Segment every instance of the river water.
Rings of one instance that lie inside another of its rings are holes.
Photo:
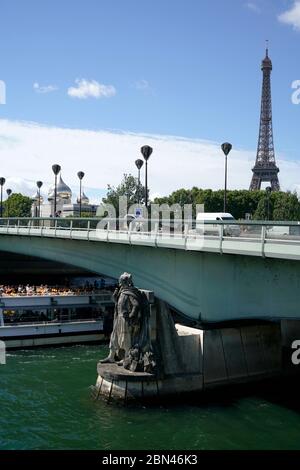
[[[109,405],[102,401],[93,401],[90,388],[96,381],[96,367],[98,359],[105,357],[108,349],[104,346],[74,346],[69,347],[11,352],[7,355],[7,365],[0,365],[0,449],[55,449],[143,450],[259,449],[300,449],[300,383],[280,383],[231,389],[206,396],[185,397],[178,402],[167,402],[162,405],[133,406],[127,407]]]

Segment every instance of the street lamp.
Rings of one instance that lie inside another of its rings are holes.
[[[77,174],[78,177],[80,182],[80,190],[79,207],[79,217],[81,217],[81,213],[82,197],[82,180],[85,174],[85,173],[81,171],[80,170]]]
[[[57,164],[55,164],[52,166],[52,170],[55,176],[55,180],[54,197],[54,217],[56,217],[56,213],[57,197],[57,176],[59,173],[61,169],[61,166]]]
[[[7,217],[9,217],[10,216],[9,211],[9,198],[12,193],[12,190],[11,189],[7,189],[6,192],[8,197],[7,198]]]
[[[227,199],[227,157],[230,152],[232,148],[232,146],[230,143],[226,142],[221,145],[222,150],[225,155],[225,177],[224,196],[224,213],[226,213]]]
[[[138,169],[138,204],[140,204],[140,191],[141,193],[140,188],[141,190],[140,185],[140,171],[142,167],[144,162],[142,161],[144,160],[138,159],[135,162],[135,164]]]
[[[42,181],[37,181],[36,183],[38,190],[38,216],[40,219],[41,215],[41,199],[40,188],[42,187],[43,183]]]
[[[272,188],[268,186],[267,188],[266,186],[265,192],[266,190],[267,200],[267,220],[270,220],[270,195],[272,191]]]
[[[3,215],[3,187],[5,183],[5,181],[6,181],[4,177],[0,177],[1,194],[1,203],[0,216],[2,219]]]
[[[153,150],[150,146],[146,145],[141,148],[141,152],[144,158],[146,163],[145,170],[145,206],[147,209],[148,203],[148,183],[147,166],[148,160],[153,151]]]

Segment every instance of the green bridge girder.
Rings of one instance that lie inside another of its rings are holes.
[[[122,243],[109,243],[101,241],[72,240],[68,238],[57,238],[0,234],[0,250],[39,257],[60,262],[117,278],[124,270],[132,273],[136,285],[141,288],[153,290],[156,296],[165,301],[191,319],[200,320],[204,322],[214,322],[244,319],[300,318],[300,262],[295,260],[234,254],[224,254],[201,251],[189,251],[170,248],[133,245]]]

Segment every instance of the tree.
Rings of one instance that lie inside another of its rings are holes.
[[[171,205],[178,202],[180,205],[187,204],[193,204],[193,213],[195,216],[196,204],[204,204],[205,212],[223,212],[224,202],[224,191],[220,190],[214,191],[210,189],[202,189],[194,187],[191,190],[181,189],[172,193],[169,197],[159,198],[155,199],[155,202],[159,204],[167,203]],[[260,191],[251,192],[246,190],[242,190],[238,191],[228,191],[227,196],[227,212],[231,213],[237,219],[244,219],[246,213],[251,213],[253,214],[263,193]]]
[[[278,193],[273,193],[272,196],[274,208],[273,211],[273,220],[290,221],[300,221],[300,206],[297,194],[295,191],[294,193],[288,192],[284,193],[280,192]]]
[[[265,193],[264,192],[264,197],[261,198],[254,213],[253,218],[255,220],[273,220],[273,202],[271,198],[271,196],[269,196]],[[269,198],[269,204],[268,201],[268,196]]]
[[[259,202],[253,218],[257,220],[265,220],[269,218],[269,220],[280,221],[296,221],[300,220],[300,205],[296,191],[295,193],[287,192],[274,192],[269,195],[269,211],[268,210],[268,198],[267,194],[262,192],[263,196]],[[270,216],[268,218],[268,211]]]
[[[31,217],[32,199],[19,193],[13,193],[8,199],[4,201],[3,206],[3,217]]]
[[[145,197],[146,193],[145,188],[142,184],[138,185],[138,179],[130,174],[124,174],[122,182],[115,188],[115,187],[108,185],[108,189],[106,198],[103,198],[102,201],[105,204],[112,204],[117,211],[119,206],[119,197],[126,196],[128,201],[128,207],[139,202],[144,205],[145,201]]]
[[[268,217],[268,199],[265,191],[234,190],[227,192],[227,212],[231,213],[237,220],[244,219],[246,213],[250,213],[253,220],[266,220]],[[205,212],[223,212],[224,191],[220,190],[214,191],[210,189],[202,189],[194,187],[189,190],[185,189],[181,189],[174,192],[169,196],[161,198],[156,198],[154,202],[158,204],[167,204],[171,205],[177,203],[181,205],[188,204],[193,204],[193,213],[195,217],[196,204],[204,204]],[[296,193],[284,192],[272,192],[269,196],[269,220],[285,220],[289,221],[296,220],[300,220],[300,204]]]

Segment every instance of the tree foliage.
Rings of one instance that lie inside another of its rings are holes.
[[[30,217],[31,213],[32,199],[19,193],[13,193],[10,197],[3,202],[3,217]]]
[[[115,208],[117,210],[119,206],[119,197],[126,196],[128,201],[128,206],[135,204],[139,202],[144,205],[145,201],[145,197],[146,193],[145,188],[141,183],[139,185],[137,178],[130,174],[124,174],[123,179],[119,185],[116,188],[112,186],[108,185],[107,196],[101,200],[105,204],[112,204]]]
[[[227,207],[226,211],[232,214],[237,220],[244,219],[248,213],[253,220],[263,220],[290,221],[296,221],[300,220],[300,203],[296,192],[273,192],[269,194],[264,190],[257,191],[241,190],[227,191]],[[197,204],[203,204],[206,212],[223,212],[224,198],[224,190],[219,190],[203,189],[194,187],[190,189],[181,188],[173,192],[168,196],[157,198],[152,202],[160,205],[165,204],[171,205],[178,204],[182,207],[186,204],[192,204],[194,217],[195,216]],[[104,204],[108,203],[113,205],[118,213],[119,201],[119,197],[126,196],[128,201],[128,206],[138,203],[144,204],[145,200],[145,188],[142,184],[138,185],[138,179],[130,174],[124,174],[123,179],[116,188],[112,186],[108,185],[107,197],[102,200]]]
[[[269,211],[269,220],[282,220],[291,221],[300,220],[300,204],[296,193],[286,192],[274,192],[269,195],[264,191],[233,190],[227,192],[227,212],[231,213],[236,219],[244,219],[247,213],[251,214],[252,219],[257,220],[267,220]],[[166,197],[160,198],[156,198],[154,202],[158,204],[166,203],[170,205],[177,203],[181,205],[188,204],[192,204],[194,216],[196,209],[196,204],[204,204],[205,212],[223,212],[224,191],[220,190],[214,191],[210,189],[202,189],[194,187],[190,190],[184,189],[179,189]]]
[[[293,193],[289,192],[284,193],[273,193],[271,196],[271,201],[273,198],[273,220],[289,220],[300,221],[300,207],[298,197],[296,192]]]

